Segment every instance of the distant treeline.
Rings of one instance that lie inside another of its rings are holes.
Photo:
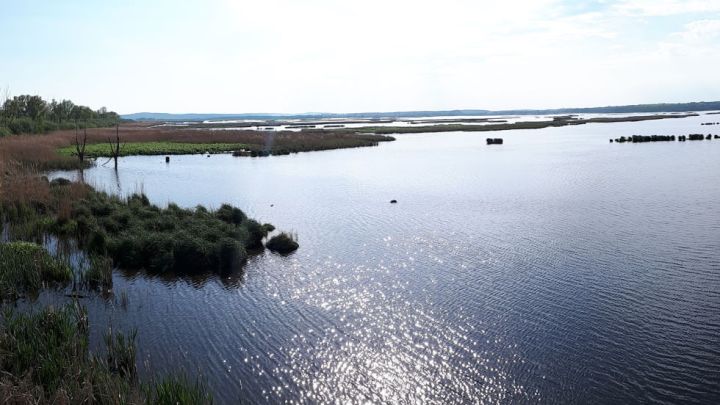
[[[116,113],[108,110],[104,107],[94,110],[86,106],[77,105],[69,100],[56,101],[54,99],[48,103],[39,96],[33,95],[19,95],[5,100],[0,107],[0,137],[12,134],[30,134],[41,133],[61,129],[73,129],[77,126],[81,128],[88,127],[106,127],[114,125],[120,120],[120,116]]]
[[[354,118],[369,118],[379,119],[404,117],[402,118],[445,116],[484,116],[507,115],[540,115],[563,114],[600,113],[645,113],[705,111],[720,110],[720,100],[711,102],[665,103],[598,107],[584,108],[567,108],[535,110],[531,109],[497,110],[466,109],[458,110],[428,111],[365,112],[359,113],[318,113],[296,114],[275,114],[263,113],[241,114],[175,114],[146,112],[124,115],[123,118],[134,120],[189,121],[245,119],[268,120],[303,119]]]

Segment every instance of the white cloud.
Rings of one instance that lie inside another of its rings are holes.
[[[683,14],[709,12],[716,12],[720,11],[720,0],[621,0],[614,5],[615,10],[623,14],[643,16],[667,16]]]
[[[675,34],[676,35],[687,41],[695,42],[714,41],[720,36],[720,19],[706,19],[704,20],[694,21],[685,25],[685,31]]]

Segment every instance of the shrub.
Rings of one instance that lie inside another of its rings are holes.
[[[165,210],[151,204],[145,195],[134,195],[124,200],[101,193],[95,192],[74,206],[72,213],[84,233],[78,235],[87,246],[103,245],[90,243],[88,235],[104,235],[108,254],[114,259],[116,265],[130,269],[144,269],[159,272],[172,270],[183,272],[221,271],[233,268],[244,262],[247,256],[246,248],[256,247],[267,234],[266,226],[248,219],[241,209],[224,204],[218,211],[210,211],[201,205],[190,211],[171,204]],[[103,249],[93,248],[95,252],[101,253]]]
[[[216,216],[223,221],[232,224],[240,224],[248,218],[239,208],[233,207],[227,204],[223,204],[220,209],[216,212]]]
[[[35,133],[36,123],[30,118],[17,118],[19,119],[14,119],[9,122],[8,127],[14,134],[26,134]]]
[[[274,236],[266,243],[266,247],[271,250],[283,254],[287,254],[292,252],[298,249],[299,245],[292,236],[288,234],[283,232],[278,235]]]

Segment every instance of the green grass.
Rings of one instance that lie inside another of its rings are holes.
[[[112,278],[112,260],[108,257],[96,255],[91,255],[88,260],[88,262],[80,275],[81,284],[91,290],[99,289],[108,290],[112,288],[113,281]]]
[[[9,243],[0,243],[0,297],[16,297],[26,293],[38,291],[43,282],[66,282],[72,280],[72,270],[66,263],[52,257],[41,245],[25,242],[11,242]]]
[[[192,384],[185,376],[170,376],[158,382],[145,388],[145,395],[149,403],[160,405],[195,404],[213,404],[212,398],[207,392],[203,384],[198,381]]]
[[[238,143],[191,143],[169,142],[136,142],[121,145],[120,156],[141,155],[164,155],[195,154],[229,152],[240,149],[247,148],[247,145]],[[92,144],[87,145],[85,153],[87,157],[107,157],[111,155],[110,145],[106,143]],[[61,155],[70,156],[76,153],[75,146],[61,148],[59,151]]]
[[[50,306],[37,313],[18,313],[8,309],[3,312],[0,321],[0,397],[3,403],[60,404],[196,404],[212,403],[212,399],[200,382],[191,383],[186,377],[169,376],[162,380],[148,384],[141,384],[136,377],[135,332],[128,335],[109,333],[105,335],[106,355],[101,357],[91,355],[88,350],[89,344],[89,327],[87,310],[75,303],[56,309]]]
[[[42,312],[34,314],[15,314],[9,311],[4,314],[2,335],[0,339],[0,369],[18,377],[29,375],[32,382],[42,388],[45,393],[55,392],[64,382],[64,377],[76,374],[84,369],[83,365],[87,362],[88,337],[86,330],[85,315],[74,306],[70,305],[59,309],[47,308]]]

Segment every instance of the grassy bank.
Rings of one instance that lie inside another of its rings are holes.
[[[248,145],[235,143],[191,143],[169,142],[136,142],[123,144],[120,150],[120,156],[143,155],[166,155],[189,154],[201,154],[206,152],[213,153],[230,152],[248,147]],[[112,156],[111,147],[108,143],[101,143],[99,144],[91,144],[86,147],[85,153],[87,157],[95,158]],[[72,156],[76,153],[74,145],[59,149],[60,154],[66,156]]]
[[[196,404],[211,403],[212,399],[200,383],[191,384],[185,379],[174,376],[144,384],[139,383],[136,373],[135,334],[126,335],[110,331],[105,334],[105,356],[92,355],[89,351],[89,324],[86,310],[75,302],[57,309],[50,307],[36,313],[16,313],[10,310],[4,310],[0,324],[0,395],[6,404],[75,404],[88,403],[111,404]]]
[[[255,151],[257,155],[281,155],[291,153],[374,146],[395,139],[388,136],[359,134],[340,131],[262,132],[247,130],[224,130],[220,131],[165,127],[154,127],[149,123],[130,123],[122,125],[119,129],[121,146],[120,155],[146,154],[203,153],[207,151],[213,152],[243,149]],[[27,135],[9,136],[0,138],[0,162],[4,162],[29,167],[36,171],[59,169],[72,169],[86,166],[87,162],[81,162],[74,156],[76,135],[74,130],[52,132],[46,135]],[[87,130],[87,156],[109,156],[109,141],[115,138],[116,132],[115,128],[96,128]]]

